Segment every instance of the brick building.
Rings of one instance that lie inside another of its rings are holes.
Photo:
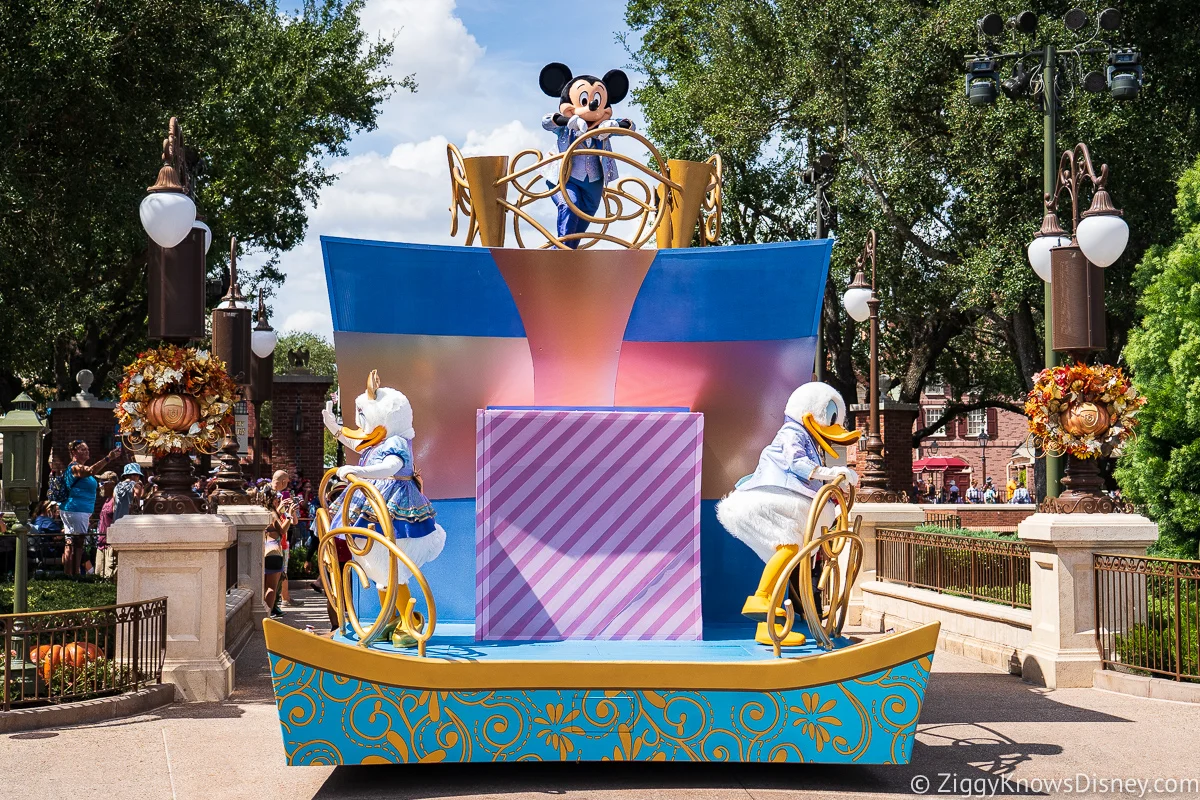
[[[324,472],[324,428],[320,417],[332,379],[316,375],[291,373],[274,377],[272,393],[272,432],[270,444],[270,461],[272,470],[286,470],[294,476],[299,475],[309,479],[315,487]]]
[[[998,487],[1004,487],[1010,477],[1021,483],[1023,472],[1032,462],[1026,417],[1022,414],[1002,409],[989,408],[970,412],[948,422],[938,432],[928,436],[914,452],[914,461],[932,457],[957,457],[967,464],[962,470],[945,472],[944,478],[948,482],[952,476],[964,493],[973,477],[983,486],[983,476],[990,476]],[[931,381],[920,398],[920,412],[912,427],[914,432],[931,424],[941,416],[951,399],[944,385]],[[936,483],[940,475],[927,474],[926,479]],[[970,401],[964,397],[961,402]]]

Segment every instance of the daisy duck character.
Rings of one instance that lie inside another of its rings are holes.
[[[396,389],[381,387],[377,371],[372,370],[367,380],[366,391],[355,400],[355,428],[339,426],[329,404],[322,415],[325,425],[340,442],[360,455],[360,464],[340,467],[336,474],[343,479],[353,476],[370,482],[380,493],[391,517],[396,544],[418,568],[437,557],[445,546],[445,530],[435,522],[435,509],[422,491],[420,478],[414,466],[413,449],[413,410],[407,397]],[[349,526],[379,529],[374,511],[360,492],[347,501],[344,495],[335,508],[330,527]],[[382,597],[388,588],[390,556],[386,548],[375,546],[364,556],[354,556]],[[406,607],[410,594],[407,583],[413,574],[401,563],[397,573],[397,610]],[[404,637],[395,644],[412,647],[416,642],[410,637]],[[365,545],[366,537],[360,537],[355,544]]]
[[[634,131],[634,123],[628,119],[613,119],[612,105],[624,99],[628,93],[629,79],[620,69],[609,70],[602,79],[589,75],[572,76],[570,68],[559,62],[547,64],[541,71],[538,84],[545,94],[560,99],[558,111],[545,115],[542,122],[543,128],[556,134],[559,153],[565,152],[576,139],[590,130],[619,127]],[[600,155],[573,156],[569,178],[552,197],[557,207],[557,232],[559,239],[588,230],[589,222],[574,213],[563,198],[564,193],[576,207],[586,215],[594,216],[602,201],[605,186],[618,179],[616,163],[613,158]],[[612,152],[609,134],[597,134],[580,147],[603,152]],[[556,161],[546,172],[547,183],[551,189],[556,188],[559,177],[559,165]],[[567,248],[576,249],[579,239],[565,241]]]
[[[768,619],[769,596],[789,561],[800,549],[810,508],[821,485],[843,475],[851,485],[858,485],[858,475],[851,469],[841,466],[825,467],[825,456],[837,457],[833,444],[846,445],[857,441],[861,433],[843,428],[846,415],[845,402],[834,388],[824,383],[812,382],[794,390],[786,405],[784,423],[771,443],[762,452],[755,472],[739,480],[734,490],[718,503],[716,510],[718,521],[735,537],[749,546],[766,564],[756,591],[745,602],[741,614],[760,621],[756,640],[764,644],[771,644],[764,620]],[[820,526],[831,526],[836,522],[837,508],[832,502],[819,512]],[[793,632],[782,642],[786,646],[799,646],[806,640],[802,633]]]

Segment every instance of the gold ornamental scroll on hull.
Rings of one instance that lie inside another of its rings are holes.
[[[716,244],[720,233],[723,164],[718,154],[700,162],[664,158],[650,141],[633,131],[616,127],[591,130],[577,138],[566,151],[547,155],[536,149],[524,149],[511,158],[504,156],[465,157],[453,143],[446,146],[451,180],[451,237],[458,234],[460,213],[467,218],[466,245],[478,242],[485,247],[504,247],[506,221],[511,213],[513,236],[518,248],[590,248],[602,242],[628,249],[640,249],[653,240],[660,249]],[[590,148],[580,153],[581,145],[598,135],[631,137],[645,147],[659,170],[618,152],[604,152],[604,156],[632,167],[640,174],[621,178],[605,187],[601,205],[594,216],[583,212],[564,194],[564,201],[571,211],[590,225],[587,231],[560,237],[530,215],[530,204],[556,196],[571,174],[573,158],[595,154]],[[526,244],[532,228],[533,243]]]

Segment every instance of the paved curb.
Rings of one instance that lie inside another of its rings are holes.
[[[39,729],[95,723],[144,713],[174,703],[176,686],[169,684],[160,684],[137,691],[111,697],[40,707],[0,712],[0,734],[6,734]]]
[[[1200,704],[1200,684],[1183,682],[1119,672],[1112,670],[1098,669],[1094,671],[1093,688],[1139,697],[1195,704]]]

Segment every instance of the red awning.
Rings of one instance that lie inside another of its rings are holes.
[[[955,456],[945,457],[938,457],[936,456],[914,461],[912,466],[913,472],[930,471],[935,471],[942,472],[950,470],[958,470],[968,468],[969,464],[963,459]]]

